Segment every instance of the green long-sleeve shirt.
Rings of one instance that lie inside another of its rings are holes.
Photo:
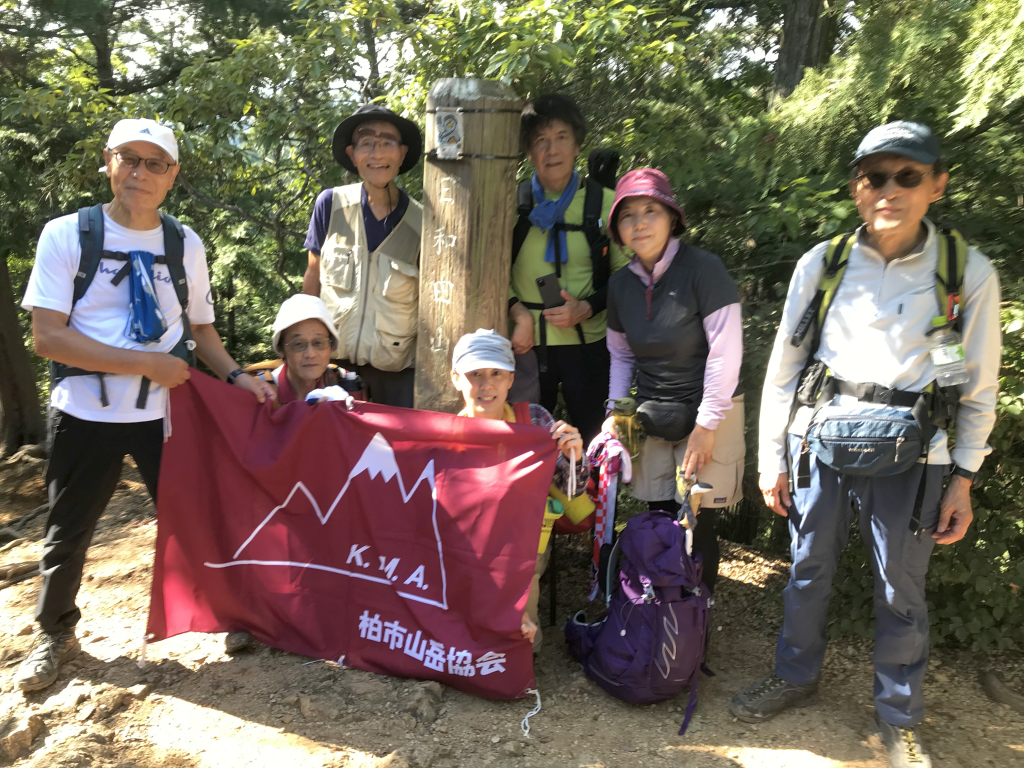
[[[555,265],[544,260],[549,234],[536,227],[531,227],[512,268],[510,294],[525,302],[541,304],[542,300],[535,279],[555,272]],[[575,298],[585,298],[593,293],[592,266],[589,245],[583,231],[568,231],[566,235],[568,258],[561,266],[560,286]],[[606,312],[602,311],[581,322],[586,343],[602,340],[606,334]],[[547,345],[552,346],[569,344],[579,345],[579,337],[575,328],[559,328],[547,323]],[[566,224],[582,224],[586,187],[585,183],[576,193],[564,217]],[[621,248],[613,243],[610,247],[610,268],[613,273],[627,264],[628,259]],[[614,196],[613,190],[605,189],[601,223],[606,229]],[[535,323],[535,343],[539,345],[539,310],[532,310]],[[546,192],[547,199],[557,199],[561,193]]]

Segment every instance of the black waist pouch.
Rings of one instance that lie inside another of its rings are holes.
[[[676,442],[686,439],[692,431],[696,422],[696,410],[689,403],[652,400],[646,400],[637,407],[637,416],[646,434],[672,442]]]
[[[800,376],[796,393],[796,402],[801,406],[815,406],[828,373],[828,368],[825,363],[815,360],[805,367]]]

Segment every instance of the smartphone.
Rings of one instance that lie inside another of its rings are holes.
[[[536,281],[542,300],[543,305],[545,309],[563,306],[565,302],[561,295],[561,288],[559,284],[557,275],[553,273],[548,275],[537,278]]]

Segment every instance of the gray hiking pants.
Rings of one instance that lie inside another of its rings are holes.
[[[907,728],[923,721],[924,707],[922,684],[927,665],[929,632],[924,580],[934,543],[931,537],[937,526],[943,481],[948,466],[918,464],[903,474],[885,477],[860,477],[840,474],[812,456],[810,488],[797,489],[788,518],[792,556],[791,577],[784,591],[784,621],[777,644],[775,674],[792,684],[805,685],[819,678],[827,643],[826,625],[831,584],[840,555],[847,542],[852,516],[856,512],[874,576],[875,641],[873,658],[875,670],[874,697],[877,712],[884,722]],[[923,532],[916,537],[909,528],[919,484],[927,470],[921,521]],[[789,447],[795,468],[802,438],[789,435]]]

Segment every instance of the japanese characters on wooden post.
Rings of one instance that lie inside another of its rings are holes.
[[[426,122],[426,160],[424,168],[419,317],[416,363],[415,408],[455,413],[461,408],[461,399],[450,380],[452,347],[462,334],[481,328],[494,329],[507,336],[507,303],[512,229],[514,225],[516,172],[519,155],[519,117],[522,105],[510,88],[498,81],[453,78],[437,80],[428,95]]]

